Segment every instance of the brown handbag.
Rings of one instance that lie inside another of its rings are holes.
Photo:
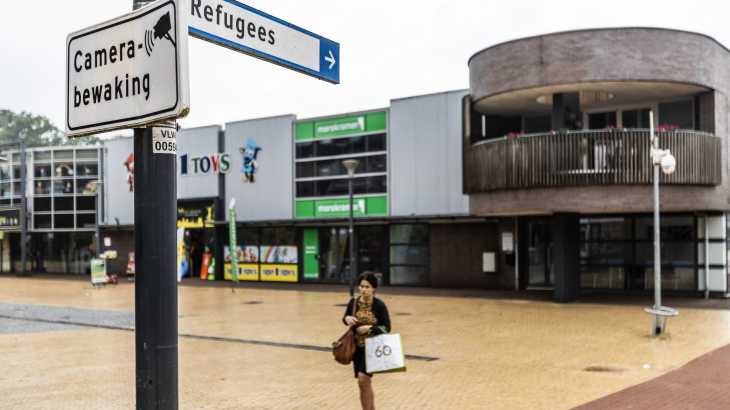
[[[344,335],[338,340],[332,343],[334,357],[337,362],[344,365],[350,364],[356,349],[356,345],[351,325]],[[353,318],[355,316],[358,303],[360,297],[354,299],[352,314]]]

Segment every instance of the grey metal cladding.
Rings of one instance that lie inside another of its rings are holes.
[[[189,158],[206,156],[219,153],[218,140],[218,135],[221,128],[218,124],[211,126],[207,126],[180,130],[177,135],[177,150],[178,162],[181,155],[188,154]],[[210,198],[218,196],[218,175],[211,172],[207,175],[193,175],[189,165],[189,176],[178,176],[177,181],[177,199],[202,198]],[[232,151],[228,153],[233,155]]]
[[[227,123],[225,127],[225,149],[231,156],[231,171],[225,176],[226,207],[232,197],[236,197],[236,213],[238,221],[291,220],[293,216],[293,125],[296,118],[294,115],[281,116]],[[261,148],[256,159],[258,166],[254,182],[244,182],[243,158],[239,151],[240,146],[246,146],[250,138]],[[228,221],[228,212],[224,216]]]
[[[134,225],[134,193],[129,191],[129,185],[127,179],[128,172],[125,163],[130,156],[134,151],[134,141],[132,137],[126,138],[118,138],[104,141],[105,154],[104,163],[104,188],[107,222],[108,225],[116,225],[116,218],[118,218],[120,225]]]
[[[462,98],[468,93],[467,89],[442,93],[392,100],[390,110],[390,132],[389,136],[391,216],[467,215],[469,211],[469,197],[462,194],[462,167],[461,134]]]

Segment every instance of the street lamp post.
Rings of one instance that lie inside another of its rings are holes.
[[[353,181],[355,169],[359,166],[360,162],[358,160],[348,159],[341,162],[346,167],[348,174],[349,204],[349,231],[350,253],[350,269],[349,273],[350,291],[350,296],[354,296],[354,287],[353,280],[354,282],[353,271],[357,271],[357,263],[354,246],[354,231],[353,227],[354,223],[353,192]]]
[[[658,146],[658,137],[655,136],[654,129],[653,112],[650,112],[650,126],[651,154],[653,166],[654,200],[654,274],[655,304],[653,308],[648,310],[653,316],[653,327],[652,334],[656,336],[662,333],[661,316],[665,316],[665,324],[667,316],[677,315],[678,311],[666,307],[662,307],[661,302],[661,257],[660,240],[659,187],[659,172],[660,166],[665,174],[669,175],[674,172],[676,165],[676,160],[669,150],[661,150]]]

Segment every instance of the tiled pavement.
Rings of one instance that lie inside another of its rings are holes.
[[[730,310],[683,307],[678,317],[670,319],[669,337],[660,340],[649,337],[650,317],[637,306],[617,304],[580,304],[560,305],[514,295],[522,300],[492,299],[446,291],[423,294],[382,288],[382,296],[392,315],[393,331],[401,334],[407,354],[438,357],[436,361],[410,360],[407,373],[375,376],[374,385],[378,409],[570,409],[623,390],[665,375],[698,357],[730,343]],[[38,322],[10,319],[0,320],[0,409],[134,409],[134,337],[133,332],[91,327],[79,328],[40,326],[63,321],[130,328],[129,319],[134,307],[134,290],[131,284],[100,290],[82,289],[86,282],[48,278],[24,279],[0,276],[0,317],[23,315]],[[350,368],[335,363],[330,353],[266,345],[199,339],[179,338],[180,409],[359,409],[357,386]],[[180,334],[326,347],[345,330],[340,321],[348,296],[344,287],[319,288],[300,285],[282,290],[252,286],[239,286],[234,293],[222,286],[180,286],[179,293]],[[592,410],[624,407],[585,407]],[[27,329],[16,329],[21,321]]]

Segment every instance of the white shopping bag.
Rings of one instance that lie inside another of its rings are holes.
[[[406,372],[405,360],[400,335],[398,334],[382,334],[365,340],[366,366],[366,373],[372,373]]]

